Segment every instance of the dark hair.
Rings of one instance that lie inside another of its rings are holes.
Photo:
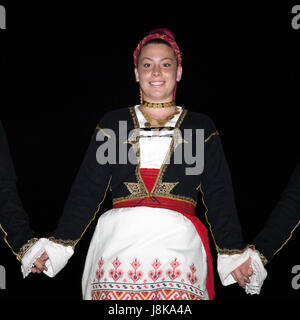
[[[164,44],[171,48],[173,47],[167,42],[161,39],[154,39],[152,40],[151,40],[144,45],[143,48],[149,44]]]

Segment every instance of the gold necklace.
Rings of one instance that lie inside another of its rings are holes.
[[[176,103],[173,101],[165,103],[152,103],[145,101],[143,101],[142,105],[146,106],[144,107],[155,108],[167,108],[171,107],[176,106]]]
[[[145,124],[143,125],[147,128],[148,128],[152,127],[151,123],[152,121],[156,121],[157,122],[159,126],[164,127],[166,123],[167,123],[172,120],[175,116],[179,114],[180,112],[177,106],[176,109],[174,113],[166,118],[162,119],[154,119],[152,118],[148,115],[139,107],[139,109],[143,115],[146,120]]]

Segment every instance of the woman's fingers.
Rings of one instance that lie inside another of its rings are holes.
[[[249,278],[244,275],[243,274],[241,271],[242,270],[236,269],[232,274],[234,278],[242,288],[245,288],[246,287],[246,283],[249,283],[250,282]]]
[[[34,263],[34,267],[32,269],[32,273],[37,273],[39,274],[43,272],[44,271],[48,271],[48,269],[45,265],[47,261],[49,258],[46,252],[44,252],[41,257],[37,259]]]
[[[233,271],[232,274],[232,275],[236,282],[237,281],[240,286],[245,289],[247,283],[250,283],[250,277],[253,273],[253,269],[251,267],[251,259],[250,257],[247,261]]]

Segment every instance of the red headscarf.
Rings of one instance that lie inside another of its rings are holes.
[[[161,29],[156,29],[152,31],[146,36],[141,40],[136,49],[134,52],[134,64],[137,69],[138,65],[138,62],[139,56],[143,47],[149,42],[152,40],[156,39],[160,39],[164,41],[170,45],[173,50],[176,57],[177,62],[178,66],[182,64],[182,58],[180,50],[176,42],[175,41],[175,37],[172,31],[168,29],[164,28],[159,28]],[[173,101],[175,101],[177,89],[177,85],[176,85],[173,96]]]
[[[150,41],[156,39],[160,39],[164,41],[169,44],[172,48],[175,54],[177,61],[178,65],[182,65],[182,60],[181,53],[177,44],[175,41],[175,37],[173,33],[169,29],[161,28],[160,29],[156,29],[152,31],[145,37],[142,40],[138,45],[134,53],[134,64],[136,68],[138,66],[138,62],[139,56],[143,47]]]

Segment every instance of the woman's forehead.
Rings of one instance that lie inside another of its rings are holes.
[[[141,52],[140,56],[140,60],[145,58],[149,58],[152,59],[154,58],[159,59],[157,58],[164,59],[176,59],[173,49],[166,44],[156,44],[152,43],[144,46]]]

